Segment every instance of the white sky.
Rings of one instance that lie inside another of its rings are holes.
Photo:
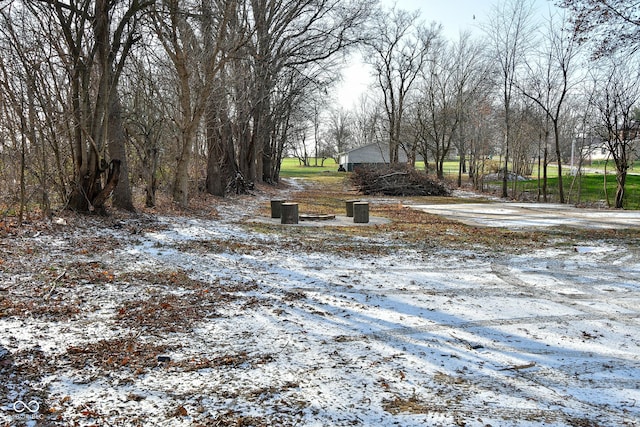
[[[477,30],[477,24],[487,13],[495,2],[491,0],[397,0],[396,4],[398,8],[412,11],[415,10],[421,10],[421,16],[423,20],[429,23],[434,21],[443,24],[444,33],[448,37],[452,38],[457,37],[460,31],[467,30]],[[392,5],[394,1],[388,0],[382,0],[382,5]]]
[[[422,19],[428,23],[435,22],[443,24],[443,32],[446,37],[452,40],[456,40],[462,31],[469,31],[480,34],[479,23],[486,20],[493,7],[500,0],[395,0],[397,8],[411,11],[420,10]],[[372,81],[368,67],[360,61],[358,56],[343,71],[343,82],[336,89],[336,100],[344,109],[351,109],[358,101],[362,93],[367,91]],[[549,15],[549,7],[553,8],[552,2],[548,0],[534,0],[535,6],[539,14],[545,17]],[[390,7],[394,4],[394,0],[381,0],[381,4]]]

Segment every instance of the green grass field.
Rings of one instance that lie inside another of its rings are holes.
[[[317,177],[321,174],[328,175],[337,175],[344,176],[344,173],[339,173],[337,170],[339,165],[331,158],[324,160],[323,166],[319,166],[323,163],[321,158],[317,162],[318,166],[315,166],[315,159],[310,160],[310,166],[301,165],[298,159],[294,158],[284,158],[281,167],[280,176],[287,178],[308,178]]]
[[[605,187],[605,176],[602,174],[588,174],[574,180],[574,177],[568,175],[564,176],[563,184],[565,196],[570,203],[584,202],[583,203],[607,201],[608,198],[610,204],[614,203],[616,188],[616,180],[615,175],[607,174]],[[625,209],[640,209],[640,175],[627,175],[627,179],[625,187],[626,196],[625,199]],[[537,192],[538,185],[537,178],[520,183],[520,189],[531,192]],[[549,194],[557,194],[558,190],[558,178],[548,178],[548,190]]]
[[[603,160],[594,160],[589,164],[582,167],[589,169],[595,169],[599,170],[604,171],[605,167],[609,173],[615,172],[615,166],[614,162],[610,159],[607,163]],[[636,161],[630,166],[629,172],[640,172],[640,161]]]

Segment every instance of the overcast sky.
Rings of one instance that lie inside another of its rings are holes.
[[[487,20],[497,0],[381,0],[381,4],[391,7],[395,2],[399,9],[403,9],[411,11],[420,10],[422,19],[428,23],[435,21],[443,25],[443,33],[448,39],[457,40],[460,32],[469,30],[473,33],[480,33],[479,23]],[[350,65],[346,66],[343,72],[343,83],[336,89],[336,99],[345,109],[351,109],[362,93],[366,92],[371,82],[370,73],[365,65],[358,60],[354,60]],[[533,0],[538,13],[543,17],[549,16],[549,8],[553,6],[553,2],[548,0]]]
[[[412,11],[420,9],[422,18],[427,22],[434,21],[443,24],[444,33],[448,38],[455,39],[463,30],[479,31],[477,26],[480,21],[487,21],[485,20],[499,0],[381,0],[381,4],[391,6],[396,3],[398,8]],[[548,16],[549,7],[553,7],[553,0],[534,0],[534,6],[539,14],[543,16]]]
[[[427,22],[437,22],[443,24],[443,30],[448,37],[455,37],[463,30],[473,30],[478,31],[476,27],[479,19],[485,16],[494,2],[490,0],[398,0],[396,3],[398,8],[412,11],[420,9],[422,18]],[[393,0],[383,0],[382,4],[393,5]]]

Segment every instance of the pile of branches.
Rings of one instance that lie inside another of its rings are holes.
[[[435,180],[430,177],[424,172],[419,171],[404,165],[395,165],[393,166],[374,166],[358,167],[351,176],[351,182],[360,193],[367,195],[381,194],[391,196],[448,196],[452,193],[443,183]]]
[[[235,175],[227,184],[226,190],[226,194],[246,194],[253,195],[252,191],[254,190],[254,183],[245,179],[241,172],[237,171]]]

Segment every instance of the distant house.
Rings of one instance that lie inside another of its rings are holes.
[[[580,135],[576,137],[576,141],[582,145],[581,150],[582,158],[589,162],[596,160],[604,160],[611,157],[610,146],[602,136],[596,133],[592,133],[584,135]],[[618,141],[623,142],[630,157],[640,146],[640,122],[634,121],[629,127],[620,131],[619,137]]]
[[[359,166],[365,166],[385,164],[389,164],[389,144],[384,144],[373,143],[367,145],[349,150],[339,155],[339,163],[345,170],[350,172]],[[408,157],[403,149],[400,149],[398,156],[398,163],[408,163]]]
[[[602,160],[606,160],[609,156],[609,150],[606,144],[603,140],[599,138],[597,139],[591,139],[588,144],[584,145],[581,149],[581,155],[584,160],[590,165],[592,161]]]

